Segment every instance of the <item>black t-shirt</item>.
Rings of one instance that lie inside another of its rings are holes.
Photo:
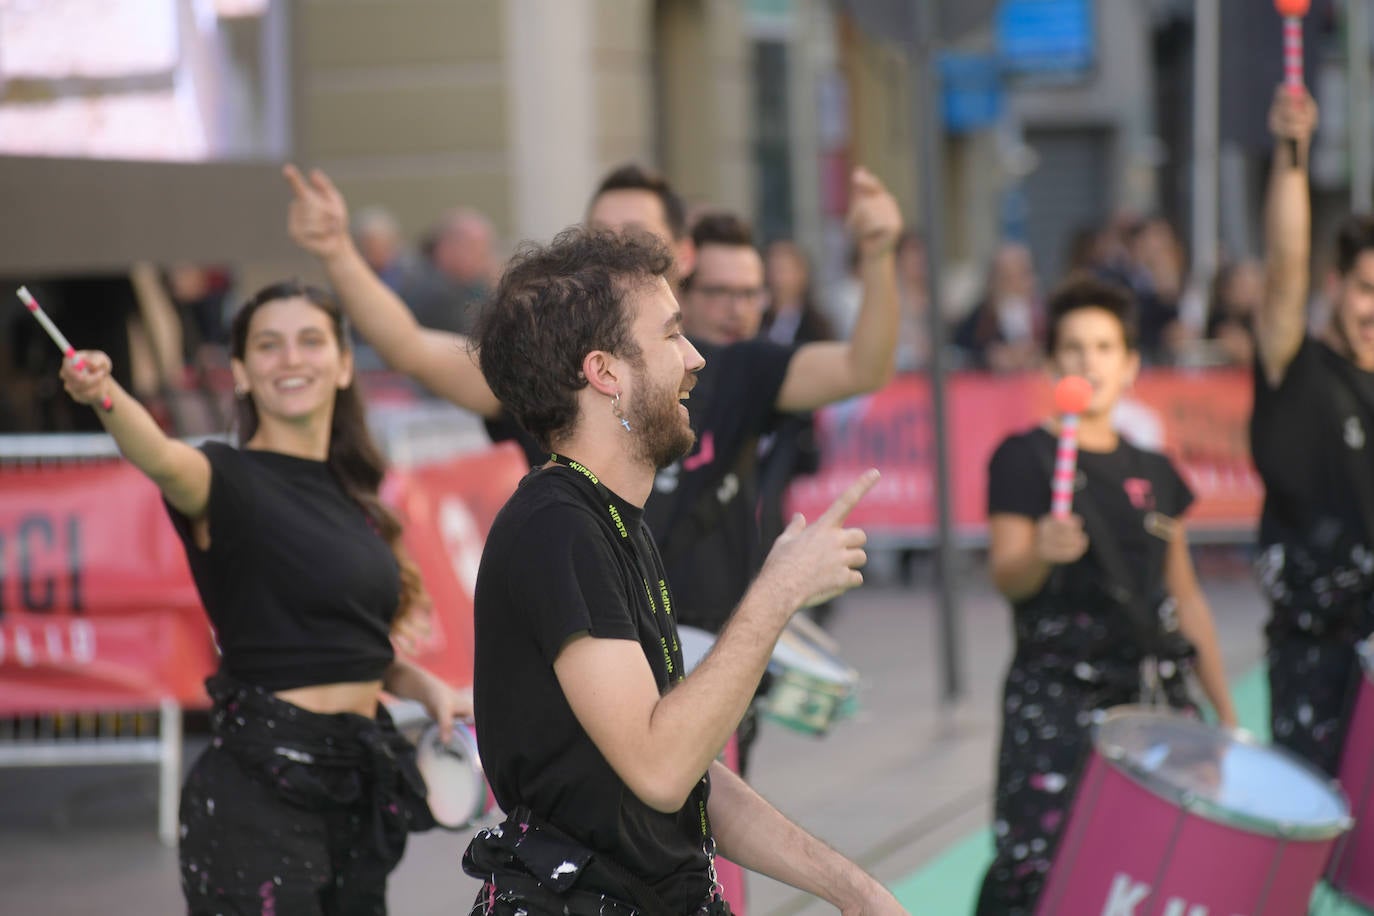
[[[1306,337],[1277,389],[1270,386],[1257,359],[1255,366],[1255,403],[1250,426],[1252,457],[1267,490],[1259,529],[1261,545],[1302,543],[1321,556],[1348,555],[1351,544],[1368,543],[1353,475],[1361,464],[1374,475],[1374,448],[1366,440],[1374,434],[1374,373],[1364,372],[1320,341]],[[1343,399],[1333,392],[1344,385],[1354,397]]]
[[[1121,438],[1116,449],[1105,453],[1079,450],[1074,500],[1074,511],[1081,511],[1085,501],[1092,501],[1092,513],[1111,532],[1126,568],[1137,576],[1129,585],[1135,595],[1151,597],[1163,594],[1163,559],[1172,520],[1183,514],[1193,501],[1192,493],[1166,456],[1137,448]],[[1058,567],[1038,593],[1015,604],[1018,651],[1062,652],[1068,655],[1105,657],[1117,654],[1115,644],[1129,629],[1119,619],[1101,619],[1104,614],[1121,614],[1120,609],[1102,600],[1103,571],[1092,548],[1077,562]],[[1005,439],[994,453],[989,466],[988,514],[1014,514],[1037,520],[1051,509],[1051,470],[1056,437],[1039,427]]]
[[[690,455],[659,473],[645,510],[649,525],[662,546],[670,581],[674,582],[678,622],[718,632],[744,594],[761,561],[757,515],[757,441],[780,418],[774,407],[795,349],[758,339],[721,347],[697,346],[707,362],[686,405],[698,440]]]
[[[202,447],[213,469],[207,512],[211,544],[205,552],[195,544],[189,519],[168,505],[168,512],[184,545],[197,589],[217,636],[226,674],[270,690],[381,679],[394,657],[388,633],[399,602],[400,582],[396,558],[358,503],[348,496],[324,462],[211,442]]]
[[[567,639],[583,631],[597,638],[638,640],[662,692],[673,683],[662,645],[676,641],[670,614],[656,616],[649,603],[642,566],[619,534],[606,505],[590,482],[571,469],[555,466],[529,474],[495,519],[482,556],[476,585],[474,698],[479,750],[498,804],[508,812],[521,805],[591,849],[608,856],[653,887],[678,912],[692,912],[708,896],[710,883],[698,809],[710,789],[706,776],[679,813],[665,814],[648,807],[626,786],[577,721],[552,667]],[[653,542],[642,534],[642,512],[612,493],[608,497],[625,527],[653,557]],[[679,651],[672,664],[682,664]]]

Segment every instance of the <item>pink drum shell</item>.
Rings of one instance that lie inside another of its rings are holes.
[[[1355,824],[1352,830],[1338,843],[1326,876],[1334,888],[1365,907],[1374,909],[1374,641],[1367,639],[1358,646],[1362,672],[1352,716],[1349,723],[1339,769],[1338,780],[1350,800]]]
[[[1113,884],[1124,879],[1151,889],[1131,912],[1140,916],[1161,916],[1205,906],[1208,913],[1280,916],[1304,913],[1337,839],[1337,833],[1321,839],[1288,839],[1242,829],[1183,809],[1146,786],[1094,748],[1037,909],[1037,915],[1115,912],[1106,908],[1113,895]],[[1186,902],[1187,908],[1169,908],[1176,901]]]

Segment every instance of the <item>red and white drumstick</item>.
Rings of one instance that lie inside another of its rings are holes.
[[[26,287],[21,286],[16,294],[62,352],[65,358],[73,361],[74,367],[79,371],[85,368],[85,361],[77,356],[73,347],[52,321]],[[101,407],[107,411],[112,410],[112,400],[107,396],[101,403]]]
[[[1274,0],[1276,9],[1283,18],[1283,48],[1284,82],[1287,89],[1294,97],[1300,97],[1304,93],[1302,19],[1309,10],[1310,0]],[[1299,167],[1297,141],[1289,137],[1288,142],[1291,161],[1294,167]]]
[[[1057,519],[1067,519],[1071,516],[1078,447],[1078,431],[1079,415],[1087,408],[1093,393],[1091,384],[1084,378],[1076,376],[1067,376],[1058,382],[1054,391],[1055,410],[1060,416],[1061,425],[1052,480],[1052,498],[1051,515]]]

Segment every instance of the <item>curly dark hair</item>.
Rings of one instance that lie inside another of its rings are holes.
[[[578,418],[577,392],[588,385],[581,368],[586,354],[598,349],[635,362],[642,355],[630,332],[634,315],[624,305],[626,294],[666,275],[674,261],[668,248],[647,233],[638,231],[621,233],[576,226],[559,233],[549,245],[525,244],[511,259],[490,302],[479,317],[473,335],[482,372],[495,395],[543,448],[550,449],[572,432]]]
[[[1083,308],[1098,308],[1113,314],[1121,324],[1127,349],[1133,351],[1139,349],[1139,329],[1137,307],[1133,295],[1125,288],[1084,272],[1078,272],[1071,275],[1052,292],[1047,302],[1048,330],[1046,337],[1046,353],[1052,356],[1056,352],[1060,324],[1066,315]]]

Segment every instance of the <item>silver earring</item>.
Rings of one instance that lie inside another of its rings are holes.
[[[242,385],[236,384],[233,389],[236,397],[240,399],[245,399],[249,393],[248,387]]]
[[[612,411],[626,431],[631,431],[632,429],[628,419],[624,417],[621,411],[621,395],[618,391],[611,403]]]

